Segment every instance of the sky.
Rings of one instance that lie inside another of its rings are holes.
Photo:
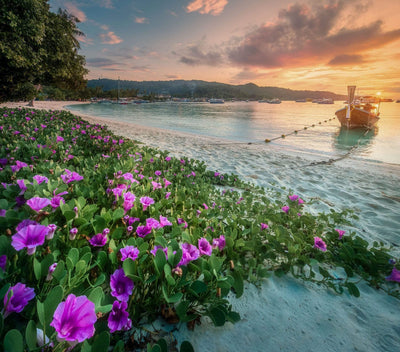
[[[51,10],[65,9],[79,19],[78,28],[86,35],[79,38],[81,47],[80,54],[85,56],[89,79],[105,78],[137,81],[186,79],[237,84],[255,83],[260,86],[273,86],[292,89],[325,90],[346,95],[347,85],[356,85],[362,94],[374,94],[381,91],[383,97],[400,99],[400,0],[179,0],[49,0]]]

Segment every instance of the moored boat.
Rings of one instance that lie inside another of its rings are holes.
[[[224,102],[224,99],[215,99],[213,98],[209,100],[209,103],[212,104],[224,104],[225,100]]]
[[[379,118],[379,104],[362,103],[354,100],[355,94],[355,86],[348,86],[348,102],[347,106],[335,112],[336,116],[343,127],[350,128],[371,128],[378,122]]]

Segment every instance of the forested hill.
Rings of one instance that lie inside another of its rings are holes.
[[[170,95],[176,97],[196,98],[211,97],[229,99],[264,99],[278,98],[282,100],[286,100],[332,98],[334,100],[342,100],[347,97],[326,91],[294,90],[276,87],[260,87],[252,83],[241,85],[233,85],[215,82],[209,82],[198,80],[182,80],[160,81],[135,81],[119,80],[103,79],[98,79],[94,80],[89,80],[87,84],[90,88],[101,87],[105,91],[117,89],[118,85],[121,90],[128,89],[135,89],[142,94]]]

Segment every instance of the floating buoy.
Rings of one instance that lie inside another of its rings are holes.
[[[315,127],[315,124],[312,124],[312,127]]]
[[[270,139],[265,139],[265,143],[269,143],[270,141]]]
[[[318,123],[321,124],[321,122]]]
[[[283,138],[285,138],[285,135],[283,134],[280,136]]]
[[[304,130],[307,130],[307,127],[304,127]]]
[[[296,130],[293,132],[296,134],[299,132]]]

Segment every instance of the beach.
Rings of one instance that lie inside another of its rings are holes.
[[[360,218],[347,231],[355,231],[370,242],[377,240],[394,245],[393,253],[399,255],[398,230],[400,226],[400,196],[399,191],[400,165],[361,160],[350,157],[332,161],[322,155],[288,152],[283,153],[278,147],[271,145],[236,143],[215,138],[139,125],[86,115],[78,114],[87,121],[107,126],[113,133],[136,140],[149,146],[169,151],[171,155],[179,157],[184,156],[204,161],[211,170],[237,174],[245,180],[276,191],[299,194],[308,202],[315,202],[307,206],[307,210],[314,212],[348,208],[353,209]],[[243,297],[239,299],[231,298],[232,306],[241,314],[242,320],[235,325],[227,324],[221,328],[215,328],[206,319],[192,332],[183,325],[173,333],[177,341],[190,340],[196,351],[347,351],[395,351],[400,345],[400,317],[398,313],[400,302],[382,291],[361,284],[361,298],[350,297],[347,293],[338,295],[322,287],[298,281],[288,276],[283,278],[271,277],[263,283],[261,289],[247,284]],[[79,102],[45,102],[35,101],[35,109],[60,110]],[[27,102],[4,104],[10,108],[27,107]],[[160,328],[167,329],[171,328],[159,322]]]

